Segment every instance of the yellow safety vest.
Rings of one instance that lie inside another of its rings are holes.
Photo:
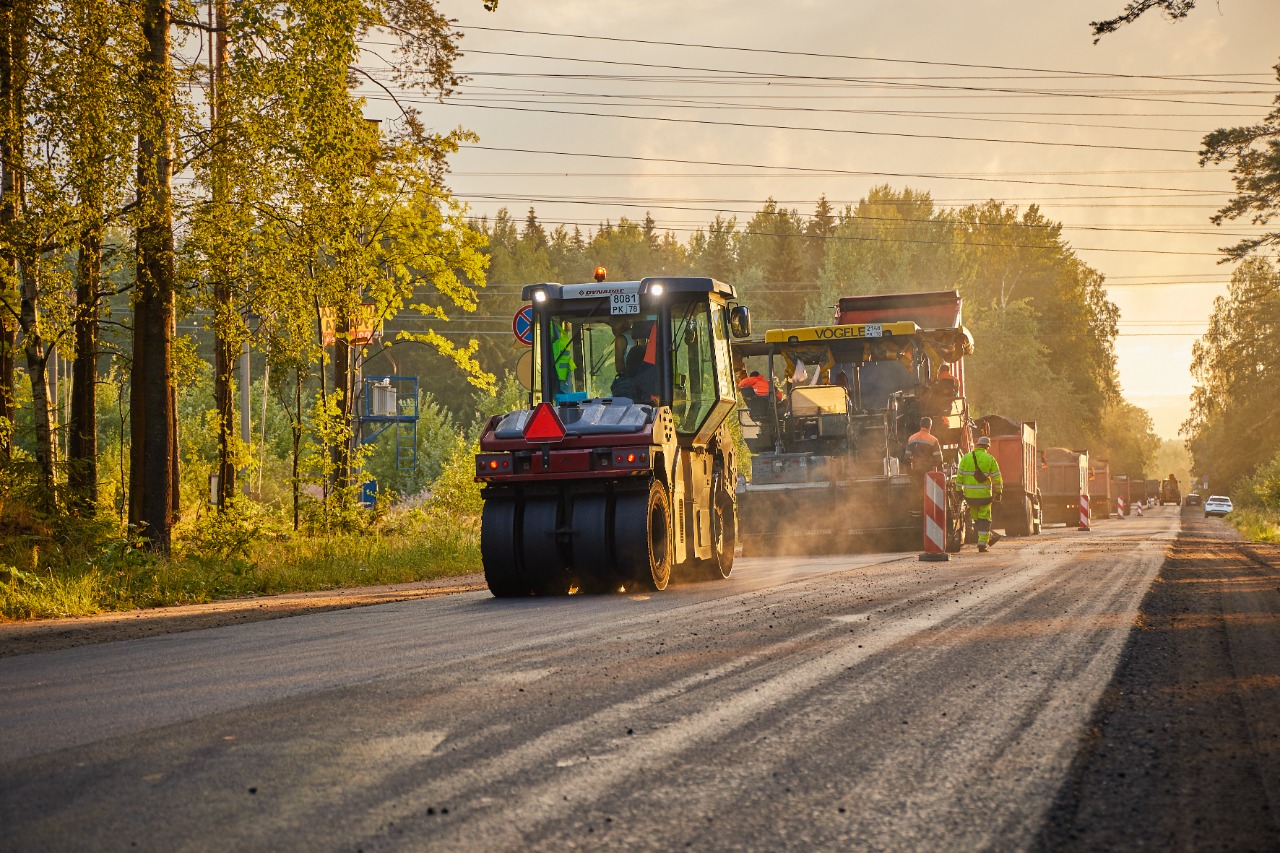
[[[974,506],[990,504],[993,494],[1001,494],[1003,486],[1002,478],[997,461],[988,451],[979,447],[966,454],[959,462],[956,484],[962,491],[967,503]]]

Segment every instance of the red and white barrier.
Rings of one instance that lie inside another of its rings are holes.
[[[1117,503],[1117,519],[1123,520],[1125,516],[1125,502],[1123,498],[1117,497],[1116,501]]]
[[[1090,530],[1090,511],[1089,498],[1088,494],[1081,494],[1079,502],[1079,524],[1078,531],[1087,532]]]
[[[919,560],[932,561],[948,561],[950,557],[946,550],[946,502],[945,479],[942,472],[926,472],[924,483],[924,521],[923,542],[924,552],[919,555]]]

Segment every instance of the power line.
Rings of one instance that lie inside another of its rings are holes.
[[[641,116],[616,113],[605,113],[580,110],[556,110],[460,103],[452,99],[445,99],[444,105],[464,108],[550,115],[560,115],[720,127],[732,127],[759,130],[781,130],[825,134],[884,137],[938,141],[978,142],[1063,148],[1124,151],[1151,153],[1196,154],[1194,150],[1169,148],[1034,140],[1023,140],[885,131],[843,128],[810,127],[688,118],[678,118],[667,116]]]
[[[1223,81],[1199,79],[1224,75],[1216,74],[1174,75],[1143,75],[1063,69],[1050,69],[895,58],[758,48],[702,43],[691,43],[569,33],[490,27],[475,25],[461,25],[458,29],[595,41],[730,51],[735,52],[884,63],[1044,74],[1058,74],[1071,76],[1130,79],[1171,80],[1218,83]],[[1251,76],[1270,77],[1265,73],[1239,72],[1225,75],[1244,77]]]
[[[1049,181],[971,176],[965,177],[944,173],[918,173],[807,167],[771,164],[756,164],[721,161],[653,157],[634,155],[562,151],[516,147],[505,147],[474,144],[462,146],[462,150],[478,150],[505,153],[518,153],[591,159],[617,160],[758,170],[776,170],[787,175],[794,173],[826,176],[878,177],[968,181],[972,182],[1085,188],[1090,189],[1115,189],[1188,194],[1205,194],[1205,190],[1186,188],[1152,187],[1146,186]]]

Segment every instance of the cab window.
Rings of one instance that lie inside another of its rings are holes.
[[[677,431],[683,434],[693,434],[697,432],[712,410],[719,397],[717,372],[713,352],[713,331],[709,307],[705,301],[699,300],[682,305],[678,303],[672,306],[672,347],[673,389],[672,411]]]

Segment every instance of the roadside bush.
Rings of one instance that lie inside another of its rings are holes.
[[[1240,482],[1234,490],[1235,509],[1226,519],[1251,541],[1273,542],[1280,541],[1280,453],[1261,466],[1248,478]]]

